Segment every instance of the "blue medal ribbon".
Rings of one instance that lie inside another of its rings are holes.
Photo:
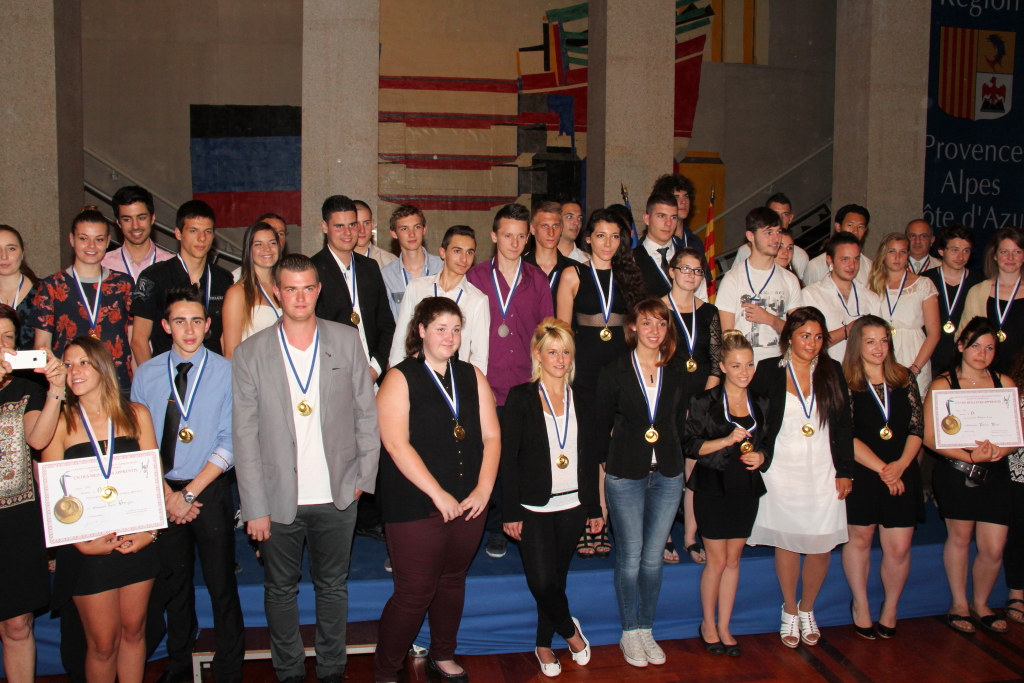
[[[112,418],[108,417],[108,441],[107,466],[104,470],[103,459],[103,454],[88,417],[83,406],[79,403],[79,411],[82,418],[83,425],[85,429],[102,475],[106,481],[111,477],[114,452],[114,428]]]
[[[942,287],[943,297],[947,313],[947,318],[950,322],[953,315],[953,311],[961,295],[963,286],[965,282],[967,273],[967,268],[963,269],[961,280],[957,288],[956,293],[951,304],[948,297],[948,289],[945,283],[944,274],[941,265],[939,265]]]
[[[1021,285],[1022,277],[1019,276],[1013,291],[1009,299],[1006,303],[1005,309],[1001,309],[998,282],[998,278],[995,287],[995,309],[999,325],[998,326],[1001,332],[1003,324],[1014,302]]]
[[[174,381],[173,364],[170,353],[168,353],[168,375],[173,397],[183,420],[187,426],[197,389],[203,376],[210,354],[209,350],[203,347],[204,353],[203,357],[199,364],[196,375],[196,378],[189,390],[185,401],[183,402]]]
[[[104,278],[102,268],[100,278],[96,285],[96,293],[94,305],[91,307],[83,287],[78,277],[73,265],[71,269],[73,279],[86,312],[90,327],[90,334],[94,330],[97,324],[101,306],[102,294],[102,285]]]
[[[754,296],[751,297],[749,301],[753,303],[759,302],[761,299],[761,295],[770,282],[775,273],[776,267],[773,262],[772,269],[764,283],[759,290],[755,293],[753,284],[750,276],[749,259],[744,261],[745,270],[749,288]]]
[[[792,363],[788,363],[787,367],[803,412],[808,420],[811,419],[814,409],[815,397],[813,387],[813,376],[811,383],[810,401],[808,402],[803,393],[800,385],[793,369]]]
[[[455,300],[455,303],[458,304],[464,292],[464,290],[460,288],[458,295]],[[434,292],[434,296],[436,297],[440,296],[437,284],[435,283],[433,286]]]
[[[137,281],[138,275],[147,267],[143,267],[138,274],[134,272],[129,260],[125,255],[125,249],[122,245],[121,250],[121,257],[127,273],[132,279],[133,281]],[[155,244],[152,244],[153,253],[150,265],[154,265],[157,261],[157,256],[158,252]]]
[[[675,317],[683,331],[686,339],[688,353],[693,356],[698,331],[696,314],[697,306],[694,299],[692,314],[691,328],[687,328],[670,292],[668,298]]]
[[[594,283],[600,298],[602,316],[606,327],[609,321],[614,298],[614,278],[613,273],[610,273],[609,282],[609,290],[607,298],[606,298],[597,275],[593,259],[589,264]]]
[[[890,415],[890,391],[887,384],[883,382],[883,396],[884,400],[879,399],[874,387],[869,385],[868,393],[871,395],[883,416],[886,426],[888,426]]]
[[[12,308],[17,308],[18,300],[18,296],[24,283],[25,279],[24,273],[20,278],[19,283],[14,296],[12,299],[10,306]]]
[[[263,298],[267,303],[270,308],[274,311],[276,318],[280,319],[281,313],[276,305],[274,305],[273,301],[267,294],[261,283],[257,282],[258,287]]]
[[[644,398],[645,403],[649,420],[652,426],[655,424],[655,419],[660,401],[660,396],[664,369],[663,365],[658,367],[658,374],[655,386],[656,393],[653,408],[648,397],[647,390],[640,368],[636,351],[634,351],[631,355],[635,372],[641,388],[641,392]]]
[[[568,420],[569,410],[571,403],[571,389],[566,385],[563,400],[563,404],[564,432],[559,434],[558,419],[554,411],[548,395],[544,386],[543,382],[539,382],[541,392],[552,418],[557,440],[560,448],[564,451],[567,440],[568,432]]]
[[[424,366],[429,375],[444,397],[447,404],[457,424],[458,423],[460,408],[456,382],[455,371],[449,359],[448,364],[448,371],[450,372],[452,387],[452,393],[449,395],[434,370],[424,361]]]
[[[492,280],[498,302],[503,324],[513,296],[517,287],[520,282],[522,267],[522,258],[519,259],[516,274],[509,291],[507,298],[503,299],[501,293],[497,277],[498,270],[495,267],[495,258],[492,258],[491,262]]]
[[[726,420],[735,427],[742,429],[752,436],[758,426],[751,402],[749,392],[746,392],[746,401],[749,415],[754,422],[751,428],[747,429],[743,427],[732,419],[731,411],[729,409],[727,392],[723,389],[723,409]]]
[[[857,291],[856,282],[851,280],[852,295],[853,294],[855,301],[855,305],[856,315],[852,314],[849,309],[847,304],[838,288],[833,281],[833,283],[836,289],[837,295],[844,309],[849,317],[859,317],[862,315],[859,309],[859,295]]]
[[[885,291],[890,325],[892,325],[892,318],[897,307],[905,287],[906,281],[909,273],[906,270],[903,275],[895,303],[892,302],[889,293],[889,288],[886,286]]]
[[[283,332],[283,325],[279,325],[278,328],[285,354],[294,377],[303,396],[307,393],[309,388],[317,360],[319,340],[319,329],[317,328],[314,339],[313,352],[313,359],[310,365],[308,376],[304,384],[301,380],[290,354],[287,341]]]

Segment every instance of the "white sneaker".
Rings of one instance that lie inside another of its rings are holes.
[[[652,629],[640,629],[637,631],[640,641],[649,663],[655,665],[662,665],[666,663],[666,655],[662,649],[653,638]]]
[[[539,654],[539,649],[535,647],[535,655],[540,664],[541,672],[544,676],[553,677],[560,675],[561,671],[561,667],[559,662],[556,657],[556,661],[552,663],[546,663],[541,660]]]
[[[784,645],[790,648],[794,648],[798,647],[800,641],[799,628],[799,619],[798,615],[787,614],[783,605],[781,612],[781,617],[780,636]]]
[[[619,644],[627,663],[636,667],[644,667],[648,666],[648,659],[637,629],[632,631],[623,631]]]
[[[806,612],[800,610],[800,605],[798,601],[798,615],[801,640],[808,646],[816,646],[820,638],[820,633],[814,617],[813,610]]]
[[[590,644],[588,640],[583,634],[578,620],[573,616],[572,619],[580,638],[584,643],[584,648],[578,652],[573,652],[570,646],[570,651],[573,661],[579,665],[584,666],[588,664],[591,658]]]

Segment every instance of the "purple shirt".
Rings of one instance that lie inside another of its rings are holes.
[[[541,269],[523,261],[519,282],[503,319],[492,275],[492,260],[476,264],[466,275],[468,281],[488,296],[490,316],[489,349],[487,379],[494,393],[498,406],[503,406],[509,390],[514,386],[528,382],[532,374],[530,344],[537,327],[543,319],[554,315],[551,295],[547,278]],[[508,297],[509,285],[500,271],[495,271],[502,298]],[[504,322],[510,333],[505,337],[500,337],[498,330]]]

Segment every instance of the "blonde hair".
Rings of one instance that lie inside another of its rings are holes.
[[[885,263],[885,256],[888,250],[890,243],[898,241],[906,243],[909,249],[909,241],[904,233],[892,232],[883,237],[876,253],[868,279],[869,288],[877,295],[884,296],[888,278],[887,269]]]
[[[140,435],[139,423],[132,405],[120,390],[115,367],[111,354],[103,342],[90,336],[79,336],[69,343],[65,350],[65,355],[71,347],[80,347],[98,374],[100,381],[99,386],[101,403],[114,424],[115,434],[119,427],[127,437],[138,439]],[[64,408],[64,415],[69,431],[76,429],[79,416],[78,411],[80,398],[72,392],[67,390]],[[112,442],[116,435],[112,434],[107,436]]]
[[[735,351],[744,350],[748,350],[752,352],[752,346],[747,338],[739,331],[735,329],[730,329],[723,332],[720,347],[720,352],[723,364],[728,354]]]
[[[572,360],[565,378],[570,385],[573,381],[575,370],[575,350],[574,335],[569,324],[555,317],[548,317],[543,319],[536,329],[531,341],[531,350],[532,372],[531,381],[539,381],[541,377],[541,366],[534,352],[543,353],[545,347],[556,341],[560,342],[565,350],[569,351],[572,355]]]

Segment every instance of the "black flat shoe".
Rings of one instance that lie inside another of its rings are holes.
[[[706,650],[713,655],[718,655],[725,654],[727,650],[724,644],[720,642],[710,643],[704,638],[703,634],[702,625],[698,624],[698,634]]]
[[[741,656],[741,649],[738,643],[727,646],[725,652],[727,656],[732,657],[737,657]]]
[[[853,626],[856,633],[865,639],[874,640],[876,639],[875,629],[871,627],[861,627],[856,624],[853,609],[854,600],[851,600],[850,607],[851,618],[853,621]]]
[[[468,674],[464,669],[462,673],[456,674],[450,674],[445,672],[439,668],[433,659],[429,659],[430,668],[431,668],[446,681],[450,683],[469,683],[469,678]]]

